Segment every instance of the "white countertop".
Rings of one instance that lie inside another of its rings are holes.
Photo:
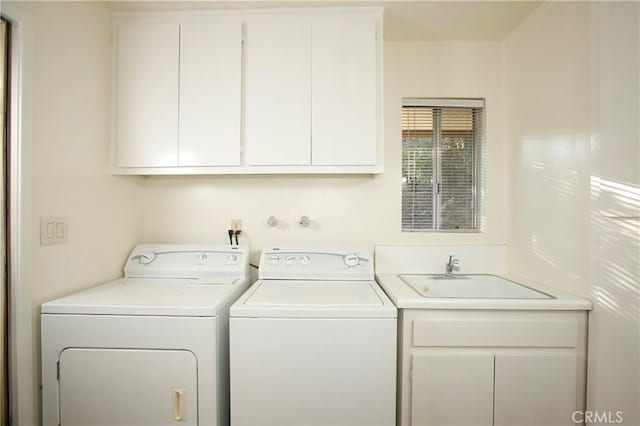
[[[501,277],[553,296],[552,299],[484,299],[452,298],[433,298],[422,296],[397,275],[403,272],[393,273],[376,273],[376,280],[396,306],[400,309],[472,309],[529,310],[592,310],[592,304],[589,300],[557,289],[517,277],[510,274],[494,274]]]

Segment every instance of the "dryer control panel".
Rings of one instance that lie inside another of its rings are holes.
[[[320,247],[316,248],[284,247],[271,247],[263,250],[261,255],[259,275],[259,279],[275,279],[284,280],[288,279],[317,280],[361,280],[370,281],[374,280],[373,262],[370,251],[359,248],[328,248]]]
[[[249,249],[245,246],[207,245],[145,245],[137,245],[130,255],[124,269],[125,277],[146,278],[195,278],[218,277],[239,277],[248,276],[249,258]]]

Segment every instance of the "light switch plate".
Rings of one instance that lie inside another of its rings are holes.
[[[68,219],[65,217],[43,216],[40,223],[40,243],[42,246],[51,245],[66,244],[68,239]]]

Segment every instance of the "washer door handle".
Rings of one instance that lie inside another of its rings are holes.
[[[184,422],[186,421],[186,405],[185,390],[182,388],[172,388],[172,401],[173,421]]]

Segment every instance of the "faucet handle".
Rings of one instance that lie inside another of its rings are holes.
[[[458,258],[453,255],[449,255],[449,260],[447,264],[447,270],[450,274],[452,272],[456,272],[460,271],[460,262],[459,258]]]

